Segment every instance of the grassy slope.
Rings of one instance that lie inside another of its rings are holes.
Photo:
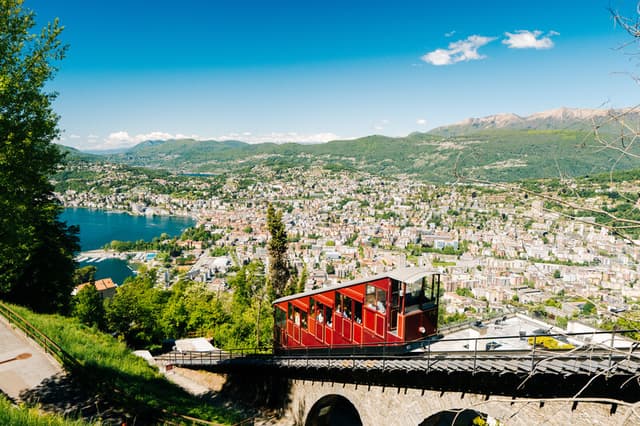
[[[154,418],[164,409],[171,413],[177,413],[224,423],[237,423],[241,418],[240,414],[213,406],[205,400],[194,397],[167,380],[154,368],[148,365],[146,361],[132,354],[124,344],[105,334],[81,325],[73,319],[55,315],[45,315],[35,314],[25,308],[12,306],[12,308],[43,332],[84,365],[80,371],[74,373],[88,393],[100,394],[113,405],[133,414],[138,418]]]
[[[4,397],[0,394],[0,425],[23,426],[84,426],[94,424],[85,422],[81,420],[73,420],[58,415],[46,414],[40,412],[37,408],[19,407],[13,405]]]

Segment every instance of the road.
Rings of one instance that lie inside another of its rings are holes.
[[[42,348],[27,338],[18,330],[14,330],[8,323],[4,317],[0,316],[0,390],[13,399],[18,400],[22,391],[36,387],[45,379],[53,376],[63,371],[60,365],[50,356],[45,353]]]

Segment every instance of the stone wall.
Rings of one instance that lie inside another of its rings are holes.
[[[310,411],[316,402],[327,395],[339,395],[351,402],[358,412],[364,426],[382,425],[401,426],[418,425],[427,418],[436,413],[452,409],[472,409],[484,413],[505,425],[611,425],[636,425],[640,420],[626,405],[617,405],[607,402],[581,401],[577,402],[567,399],[548,399],[544,401],[519,398],[515,399],[481,395],[399,388],[387,388],[372,386],[297,380],[291,380],[289,403],[278,425],[304,425]]]

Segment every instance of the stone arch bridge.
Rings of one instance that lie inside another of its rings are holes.
[[[640,353],[635,345],[622,350],[589,345],[567,351],[544,351],[533,346],[529,351],[504,351],[426,352],[417,356],[334,356],[330,354],[308,356],[238,355],[231,353],[176,353],[164,355],[156,360],[163,363],[220,373],[227,376],[227,390],[245,399],[281,409],[281,425],[400,425],[471,424],[476,417],[493,424],[524,425],[575,425],[610,424],[631,425],[640,424]]]

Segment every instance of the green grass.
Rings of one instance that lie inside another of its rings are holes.
[[[92,425],[95,423],[90,423],[80,420],[75,420],[60,416],[61,415],[47,414],[43,413],[36,408],[31,407],[17,406],[12,405],[5,397],[0,394],[0,425],[23,426],[81,426]]]
[[[164,409],[169,413],[176,413],[222,423],[236,423],[242,419],[240,413],[212,406],[210,401],[192,396],[182,389],[169,381],[143,359],[132,354],[125,344],[108,335],[83,325],[74,319],[57,315],[48,315],[36,314],[23,307],[8,305],[15,311],[61,346],[65,351],[80,361],[82,366],[71,372],[88,393],[99,394],[112,405],[134,415],[138,419],[156,419]]]

